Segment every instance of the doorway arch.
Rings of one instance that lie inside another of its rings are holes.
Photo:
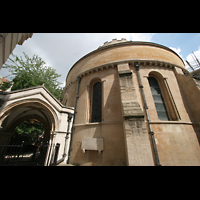
[[[44,128],[44,146],[48,148],[47,157],[45,164],[46,165],[52,164],[51,159],[55,165],[55,163],[63,159],[67,159],[69,148],[69,143],[71,139],[71,135],[70,134],[72,126],[72,120],[68,120],[69,114],[73,116],[74,112],[74,108],[62,105],[62,103],[55,98],[44,86],[39,86],[30,88],[8,92],[0,92],[0,98],[1,102],[0,109],[0,150],[6,146],[8,146],[10,140],[14,133],[14,129],[25,120],[34,119],[39,120],[42,124]],[[68,135],[68,137],[65,136]]]
[[[1,125],[0,134],[0,145],[9,145],[12,137],[13,137],[15,128],[19,125],[26,120],[31,119],[36,119],[40,121],[43,125],[44,129],[44,133],[43,144],[48,144],[52,143],[53,137],[52,133],[53,133],[57,125],[58,118],[56,113],[51,106],[47,104],[47,103],[40,99],[30,99],[26,100],[21,100],[13,103],[7,106],[2,110],[0,120]],[[2,150],[4,149],[0,150],[0,151],[4,151]]]
[[[10,138],[11,137],[13,133],[15,128],[21,123],[27,119],[33,118],[34,119],[35,118],[42,122],[44,126],[45,132],[45,142],[47,142],[50,138],[51,133],[56,129],[58,119],[57,115],[53,109],[45,102],[39,99],[30,99],[26,100],[22,100],[15,102],[4,108],[1,114],[0,120],[1,128],[0,132],[8,132],[10,137],[5,140],[7,141],[1,139],[1,143],[4,142],[8,143]],[[5,138],[5,133],[4,136]]]

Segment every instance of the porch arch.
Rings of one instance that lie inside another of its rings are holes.
[[[42,100],[38,99],[29,99],[25,100],[20,100],[12,103],[4,108],[1,113],[0,120],[1,125],[0,134],[2,141],[8,143],[12,136],[14,132],[14,129],[25,120],[33,118],[33,119],[37,119],[42,122],[43,125],[45,130],[45,134],[44,142],[46,143],[52,137],[50,137],[52,132],[55,131],[58,125],[58,117],[56,113],[52,107],[48,104]]]

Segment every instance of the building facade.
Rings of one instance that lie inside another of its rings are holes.
[[[36,119],[40,121],[43,125],[44,129],[43,140],[44,145],[49,145],[45,158],[44,165],[48,166],[51,159],[54,154],[53,144],[54,145],[58,143],[60,145],[59,150],[57,157],[57,161],[58,163],[62,161],[66,162],[68,157],[68,151],[70,144],[70,139],[71,139],[69,131],[71,129],[73,118],[74,112],[74,108],[64,106],[47,90],[44,85],[38,86],[24,89],[6,92],[0,92],[0,148],[0,160],[2,157],[6,151],[6,145],[10,145],[9,144],[13,137],[15,128],[19,125],[24,121],[28,119]],[[3,164],[1,159],[0,161],[0,165],[4,165]],[[29,158],[29,164],[31,162]]]
[[[200,133],[200,121],[198,99],[200,99],[200,92],[196,82],[185,68],[184,62],[177,53],[166,47],[158,44],[147,42],[135,42],[115,39],[110,42],[105,43],[97,49],[89,53],[80,59],[73,65],[66,78],[66,85],[63,91],[63,104],[75,108],[74,124],[71,135],[72,136],[68,162],[75,165],[104,166],[112,166],[117,165],[126,166],[183,165],[200,165],[200,149],[199,145]]]

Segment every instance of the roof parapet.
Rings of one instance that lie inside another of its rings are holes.
[[[122,40],[117,40],[115,37],[115,39],[111,39],[113,40],[109,42],[107,41],[101,46],[99,46],[99,48],[109,45],[123,42],[129,42],[124,38],[120,39]]]

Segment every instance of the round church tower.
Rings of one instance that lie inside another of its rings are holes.
[[[172,50],[164,46],[149,42],[137,42],[113,39],[111,42],[106,42],[101,46],[78,60],[72,67],[67,76],[66,83],[63,93],[63,104],[71,107],[75,107],[75,116],[74,127],[71,132],[72,136],[68,162],[75,165],[94,165],[98,166],[105,165],[182,165],[189,162],[195,165],[200,165],[200,152],[198,140],[191,121],[180,85],[183,76],[188,73],[180,56]],[[190,153],[183,146],[183,139],[186,146],[193,149]],[[190,139],[183,138],[189,134]]]

